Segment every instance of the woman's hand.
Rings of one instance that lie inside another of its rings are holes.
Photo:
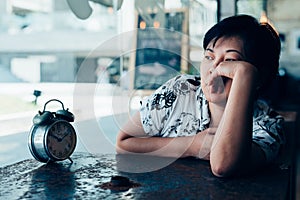
[[[205,86],[211,88],[209,91],[213,94],[213,93],[222,94],[223,92],[223,99],[221,95],[219,95],[219,99],[227,100],[232,83],[232,81],[238,77],[238,76],[242,76],[244,78],[248,78],[251,80],[250,84],[255,88],[257,88],[259,83],[257,70],[255,66],[254,66],[248,62],[244,61],[225,61],[220,63],[216,68],[212,67],[208,70],[208,74],[205,78],[204,76],[205,82]]]
[[[217,128],[209,128],[193,136],[179,137],[172,138],[152,137],[148,137],[144,131],[141,124],[139,111],[138,111],[126,125],[122,128],[118,134],[117,139],[117,145],[116,149],[118,153],[122,154],[137,153],[149,155],[161,156],[170,157],[186,157],[191,156],[196,157],[207,160],[209,159],[211,147],[216,129]]]
[[[248,78],[248,77],[253,80],[251,81],[256,84],[260,81],[257,80],[259,79],[258,75],[258,71],[256,67],[250,63],[245,61],[223,61],[225,62],[221,62],[216,68],[212,68],[211,71],[212,77],[222,77],[233,80],[234,79],[238,76],[242,76],[244,78]]]
[[[238,61],[226,61],[220,62],[218,66],[213,70],[211,71],[216,71],[218,76],[223,76],[227,77],[231,79],[234,79],[235,75],[241,70],[252,70],[257,71],[256,67],[250,63],[249,62],[237,60]]]
[[[191,146],[192,149],[194,149],[193,152],[194,152],[193,156],[201,159],[208,160],[210,159],[210,154],[213,141],[217,128],[207,128],[207,129],[203,131],[198,133],[195,137],[194,142]]]

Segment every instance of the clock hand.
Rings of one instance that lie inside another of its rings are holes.
[[[62,141],[65,137],[69,135],[69,133],[67,133],[63,135],[64,136],[60,138],[60,141]]]
[[[59,142],[60,142],[60,138],[55,135],[51,134],[50,136],[54,138]]]
[[[61,135],[60,133],[58,137],[57,136],[58,142],[62,142],[62,141],[69,133],[67,131],[63,131],[66,132],[67,132],[67,133],[62,136]]]

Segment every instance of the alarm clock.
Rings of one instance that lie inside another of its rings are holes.
[[[29,149],[33,157],[37,160],[41,162],[47,163],[53,161],[53,162],[68,159],[72,162],[70,157],[74,150],[76,146],[77,138],[75,130],[69,122],[74,122],[74,115],[66,109],[61,101],[56,99],[51,99],[45,103],[43,111],[38,111],[38,114],[35,115],[33,119],[33,124],[30,130],[29,134],[28,143]],[[47,104],[54,101],[58,102],[62,105],[62,109],[55,112],[51,112],[46,110]]]

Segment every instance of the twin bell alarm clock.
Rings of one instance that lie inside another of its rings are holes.
[[[51,99],[45,103],[43,111],[39,111],[33,118],[33,125],[29,133],[28,143],[29,149],[34,158],[39,161],[45,163],[66,160],[64,159],[68,159],[72,162],[70,157],[74,150],[76,146],[77,139],[75,130],[69,122],[74,122],[74,115],[65,108],[62,102],[56,99]],[[46,110],[47,104],[54,101],[58,102],[62,105],[62,109],[55,112],[51,112]]]

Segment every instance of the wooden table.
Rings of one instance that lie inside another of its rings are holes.
[[[61,162],[45,164],[32,159],[28,159],[2,168],[0,168],[0,198],[5,199],[117,199],[220,199],[224,200],[231,199],[261,199],[266,200],[270,199],[275,200],[285,199],[288,191],[288,170],[275,167],[270,170],[263,171],[244,177],[238,177],[227,179],[213,176],[208,162],[192,158],[179,159],[175,161],[167,158],[107,154],[103,155],[94,155],[82,152],[72,155],[73,163],[67,160]],[[167,163],[171,163],[163,168],[153,169],[153,163]]]

